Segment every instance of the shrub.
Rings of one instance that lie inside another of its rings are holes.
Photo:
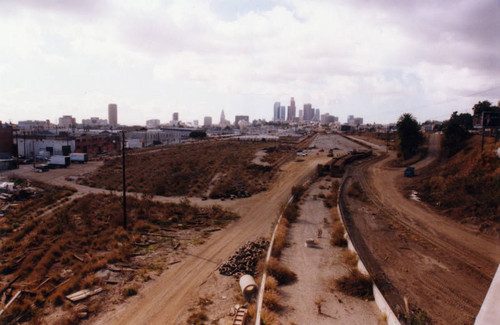
[[[291,191],[292,193],[294,203],[300,201],[301,198],[304,193],[305,193],[306,189],[303,185],[295,185],[297,186],[293,186]]]
[[[137,294],[137,288],[133,287],[135,286],[130,286],[123,289],[122,293],[124,297],[128,297],[133,296]]]
[[[335,281],[335,289],[340,291],[348,295],[373,300],[373,289],[372,282],[370,277],[362,274],[358,269],[352,269],[349,275],[344,276],[336,280]]]
[[[283,306],[280,302],[280,297],[277,292],[273,291],[270,291],[265,293],[263,299],[263,303],[269,310],[278,312],[282,310]]]
[[[345,264],[351,267],[356,267],[356,266],[358,262],[358,257],[356,253],[348,250],[347,250],[343,252],[342,259]]]
[[[188,317],[187,322],[190,325],[203,325],[208,319],[208,317],[206,313],[202,311],[197,312],[193,313]]]
[[[334,223],[333,230],[330,241],[333,246],[344,247],[348,246],[347,245],[347,241],[344,236],[345,231],[343,225],[338,221]]]
[[[298,203],[292,203],[288,205],[287,206],[283,212],[283,216],[291,223],[295,222],[299,216],[299,206],[296,204]]]
[[[267,270],[268,274],[274,277],[278,282],[281,285],[291,284],[297,280],[297,275],[287,267],[279,262],[275,257],[271,257],[267,266]]]

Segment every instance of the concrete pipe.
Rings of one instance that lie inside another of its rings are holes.
[[[242,292],[243,297],[249,302],[257,295],[258,291],[258,287],[254,279],[251,275],[246,274],[242,276],[241,276],[239,280],[239,282]]]

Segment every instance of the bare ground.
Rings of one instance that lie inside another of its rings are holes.
[[[407,296],[412,307],[424,309],[435,324],[472,324],[478,312],[500,259],[500,244],[499,239],[482,234],[475,229],[465,226],[447,218],[423,203],[406,198],[402,193],[407,180],[402,177],[404,168],[388,168],[388,164],[396,155],[391,153],[385,157],[362,163],[352,170],[352,178],[347,185],[357,182],[361,184],[364,194],[357,198],[347,196],[347,207],[354,220],[355,227],[361,232],[369,250],[368,254],[372,254],[401,296]],[[431,163],[437,156],[439,149],[438,137],[433,136],[431,140],[430,153],[428,157],[414,165],[417,171]]]

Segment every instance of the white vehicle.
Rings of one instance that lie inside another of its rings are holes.
[[[299,152],[298,151],[297,156],[303,156],[301,157],[307,156],[307,153],[305,152]]]
[[[65,168],[70,165],[70,157],[68,156],[59,156],[55,155],[51,157],[48,164],[50,168]]]
[[[73,164],[73,162],[84,163],[88,161],[88,154],[86,153],[71,153],[70,156],[70,160]]]

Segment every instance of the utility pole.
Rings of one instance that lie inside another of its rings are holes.
[[[126,184],[125,163],[125,132],[126,131],[122,130],[122,172],[123,192],[123,201],[122,199],[123,205],[123,228],[127,230],[127,225],[126,204]]]

